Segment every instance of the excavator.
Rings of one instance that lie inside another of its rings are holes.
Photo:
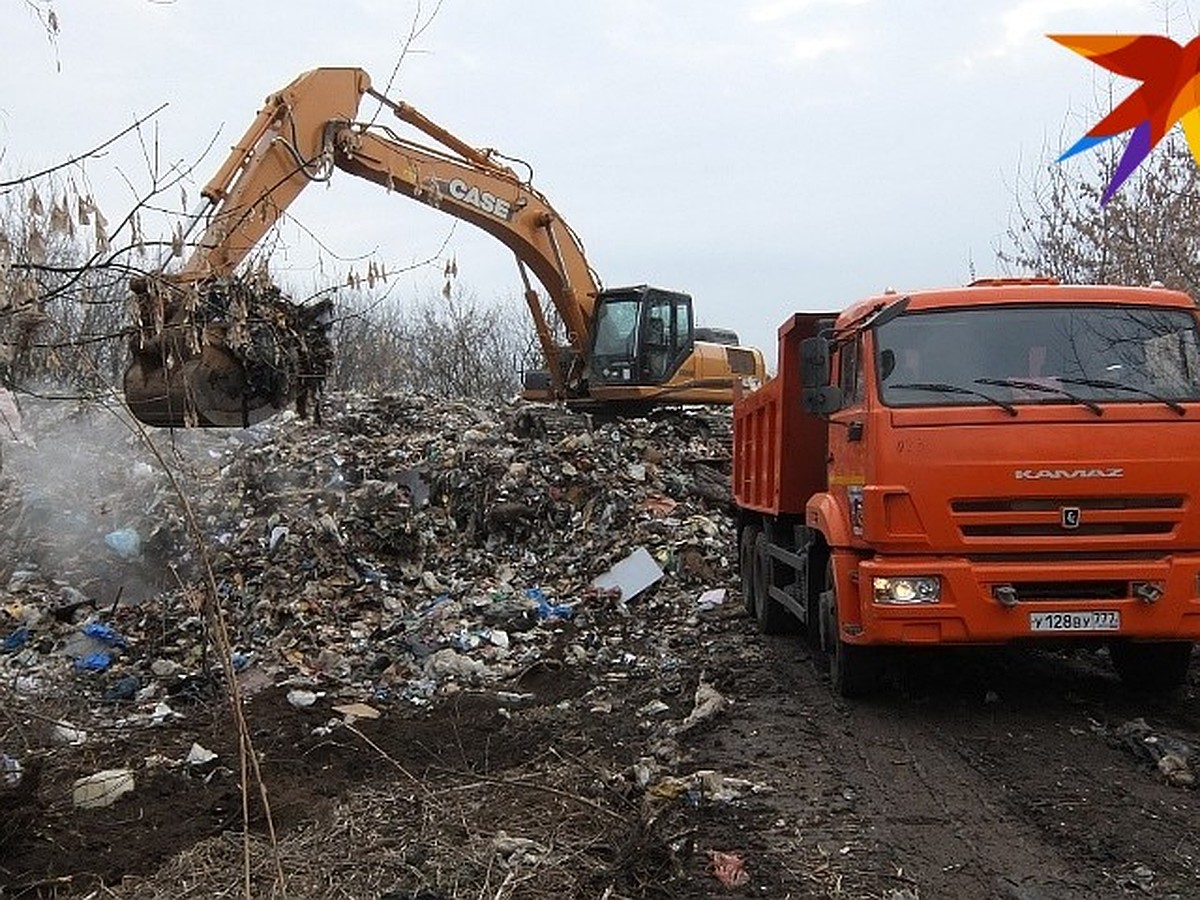
[[[526,376],[524,396],[604,409],[617,414],[647,411],[657,405],[729,404],[742,385],[766,378],[760,350],[739,345],[734,331],[696,326],[690,295],[643,285],[605,289],[587,261],[580,239],[527,177],[522,179],[497,151],[472,147],[404,102],[394,101],[373,88],[367,72],[352,66],[310,69],[267,99],[251,126],[201,193],[202,205],[176,237],[176,251],[186,240],[193,247],[177,272],[133,281],[138,321],[123,385],[128,406],[139,420],[158,427],[237,427],[263,420],[295,400],[299,409],[326,375],[332,354],[327,337],[331,303],[300,306],[283,301],[277,290],[233,274],[304,188],[342,171],[436,208],[497,238],[513,252],[547,369]],[[360,104],[368,95],[423,136],[424,144],[402,136],[383,123],[356,121]],[[192,235],[202,223],[204,232],[191,244]],[[549,299],[545,308],[534,278]]]

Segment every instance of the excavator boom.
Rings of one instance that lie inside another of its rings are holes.
[[[472,147],[407,104],[393,101],[374,91],[368,74],[358,68],[321,68],[304,73],[284,89],[269,96],[252,124],[201,193],[209,208],[196,217],[208,223],[179,272],[137,293],[141,325],[125,382],[127,400],[138,417],[152,424],[242,425],[273,412],[286,397],[249,383],[243,353],[233,339],[245,332],[228,323],[228,309],[243,310],[246,304],[213,302],[227,293],[207,291],[205,303],[197,303],[196,288],[230,284],[237,269],[311,181],[327,181],[338,169],[448,213],[492,235],[514,252],[525,287],[525,295],[548,367],[550,394],[561,398],[590,396],[597,401],[731,402],[734,381],[744,376],[745,358],[731,368],[710,361],[728,352],[696,344],[697,353],[711,357],[702,384],[689,374],[685,350],[692,351],[691,299],[685,295],[687,315],[673,320],[674,342],[667,349],[685,381],[672,384],[670,372],[649,369],[651,348],[633,353],[628,376],[610,384],[589,366],[599,305],[609,300],[587,260],[580,240],[539,191],[489,152]],[[327,358],[313,327],[321,316],[293,317],[301,320],[293,338],[271,331],[280,342],[270,358],[298,360],[292,377],[280,379],[285,396],[296,384],[317,379],[311,361]],[[436,146],[405,139],[386,127],[356,120],[364,95],[376,99]],[[527,273],[538,280],[562,323],[566,346],[557,338]],[[643,312],[628,329],[631,343],[653,324]],[[761,354],[752,350],[749,377],[763,377]],[[279,320],[280,310],[269,306],[259,313]]]

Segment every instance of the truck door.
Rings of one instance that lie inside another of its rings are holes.
[[[842,396],[842,407],[830,416],[828,434],[829,447],[828,468],[828,483],[830,491],[844,509],[853,534],[860,538],[862,533],[862,490],[865,483],[866,451],[865,379],[863,337],[860,332],[836,348],[834,359],[834,370]]]

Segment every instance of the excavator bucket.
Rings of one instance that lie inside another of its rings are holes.
[[[301,415],[319,414],[316,403],[333,358],[329,334],[331,301],[310,305],[297,304],[285,298],[277,288],[242,279],[214,279],[193,283],[179,282],[166,277],[152,277],[132,282],[138,326],[131,347],[131,361],[123,377],[126,403],[138,420],[153,427],[248,427],[294,404]]]

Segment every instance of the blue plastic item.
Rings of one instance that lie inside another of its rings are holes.
[[[88,623],[82,630],[82,633],[109,646],[122,647],[126,646],[124,638],[117,632],[109,626],[98,622]]]
[[[570,619],[573,614],[573,607],[565,604],[552,604],[546,597],[541,588],[526,588],[525,595],[537,604],[537,611],[539,619],[545,620],[552,619]]]
[[[78,671],[85,671],[92,672],[103,671],[111,665],[112,659],[108,653],[102,652],[95,652],[79,658],[74,661],[74,668]]]
[[[4,638],[3,645],[4,652],[13,652],[25,646],[31,636],[30,630],[23,626],[18,628]]]

